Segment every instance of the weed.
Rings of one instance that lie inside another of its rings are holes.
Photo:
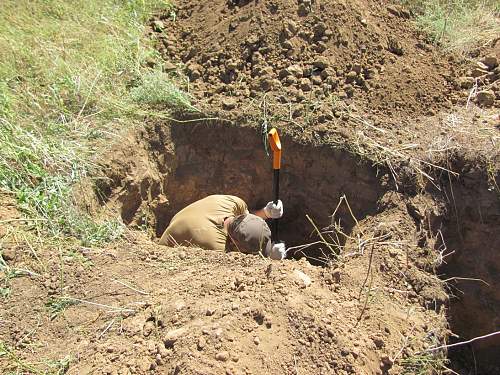
[[[418,354],[402,359],[401,364],[403,368],[402,375],[418,375],[437,374],[441,374],[447,370],[446,366],[447,360],[442,354],[438,353],[421,353],[423,354]]]
[[[18,356],[15,350],[2,341],[0,341],[0,359],[5,357],[8,361],[7,366],[4,370],[13,370],[5,374],[23,374],[46,375],[61,375],[67,373],[72,358],[68,356],[58,360],[46,360],[36,363],[31,363]]]
[[[199,111],[191,105],[188,94],[177,88],[173,83],[171,78],[164,72],[156,70],[142,76],[141,84],[131,90],[131,96],[136,102],[154,105],[163,105],[170,107],[185,109],[193,111]]]
[[[2,279],[0,279],[0,297],[5,298],[9,297],[11,293],[10,282],[12,278],[18,277],[31,273],[25,270],[11,267],[6,263],[2,256],[2,252],[0,250],[0,275],[2,275]]]
[[[46,306],[49,312],[50,316],[50,320],[54,320],[56,318],[68,307],[79,303],[79,302],[72,299],[52,298],[46,303],[45,307]]]

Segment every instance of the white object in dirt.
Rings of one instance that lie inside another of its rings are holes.
[[[273,244],[268,257],[274,260],[281,260],[285,258],[286,256],[286,248],[285,243],[275,243],[277,244]]]
[[[312,281],[310,277],[301,271],[296,269],[293,273],[294,276],[299,285],[303,288],[305,288],[311,285],[312,283]]]

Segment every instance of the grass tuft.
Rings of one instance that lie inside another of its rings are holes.
[[[484,46],[496,39],[500,34],[500,3],[496,0],[402,0],[402,3],[405,5],[417,15],[417,21],[420,27],[430,35],[434,41],[441,44],[447,49],[465,54],[478,47]]]
[[[191,104],[188,94],[177,88],[170,77],[166,73],[156,70],[143,75],[140,84],[131,90],[131,96],[136,102],[154,105],[164,105],[168,107],[182,108],[190,110],[196,110]]]

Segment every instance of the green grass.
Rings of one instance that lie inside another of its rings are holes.
[[[405,358],[401,362],[403,369],[402,375],[420,375],[439,374],[448,373],[446,365],[449,361],[440,353],[424,353]]]
[[[500,2],[497,0],[402,0],[400,1],[416,14],[418,25],[430,35],[435,42],[440,43],[447,49],[466,54],[475,48],[488,44],[500,35]]]
[[[7,366],[3,369],[7,372],[4,372],[5,375],[31,374],[38,375],[61,375],[67,373],[72,359],[70,355],[58,360],[46,360],[33,363],[25,360],[17,354],[16,350],[0,340],[0,361],[3,359],[7,361]]]
[[[51,298],[46,304],[46,308],[48,309],[50,316],[50,320],[54,320],[56,318],[68,307],[79,303],[79,302],[72,300],[68,299],[56,298]]]
[[[98,151],[96,145],[106,143],[116,132],[141,121],[153,110],[181,107],[192,110],[188,95],[175,86],[176,78],[161,72],[161,59],[144,34],[145,25],[153,12],[162,9],[173,10],[167,0],[3,0],[0,9],[0,189],[14,195],[20,208],[32,221],[37,230],[55,236],[76,238],[85,246],[98,245],[120,236],[123,228],[119,220],[96,220],[80,210],[73,198],[73,185],[96,171],[96,167],[91,161]],[[155,63],[155,69],[147,68]]]

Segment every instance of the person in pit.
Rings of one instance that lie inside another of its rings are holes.
[[[197,246],[204,249],[224,251],[239,251],[244,253],[259,254],[277,260],[283,259],[286,255],[285,243],[273,243],[271,239],[271,231],[265,220],[282,218],[283,212],[283,205],[280,199],[277,204],[269,202],[264,208],[250,212],[246,203],[240,198],[230,195],[211,195],[189,205],[180,211],[171,220],[158,243],[169,246],[184,245]]]

